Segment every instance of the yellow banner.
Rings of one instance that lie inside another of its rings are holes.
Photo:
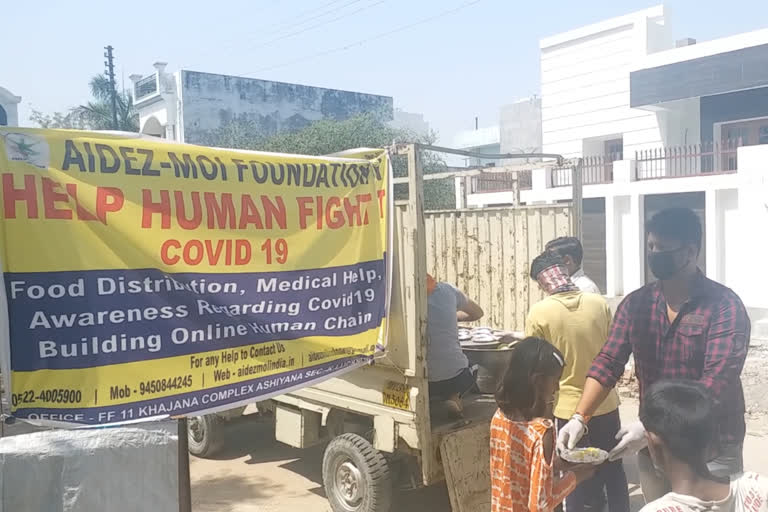
[[[103,133],[12,128],[0,130],[1,254],[8,322],[1,338],[3,376],[10,376],[13,415],[23,418],[84,424],[102,424],[219,410],[308,385],[369,362],[375,351],[383,349],[387,285],[387,229],[389,213],[389,164],[384,150],[351,150],[338,156],[314,157],[216,149]]]

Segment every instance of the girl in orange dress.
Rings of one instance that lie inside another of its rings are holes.
[[[492,512],[552,512],[577,485],[591,476],[595,467],[587,465],[573,466],[560,476],[558,459],[555,455],[554,444],[553,406],[564,364],[563,355],[552,345],[541,338],[529,337],[519,343],[513,350],[510,361],[496,394],[498,409],[492,420],[490,436],[490,461],[492,504]]]

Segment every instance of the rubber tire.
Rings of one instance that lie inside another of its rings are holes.
[[[214,414],[209,415],[199,416],[197,418],[200,422],[203,431],[202,438],[199,442],[194,439],[191,430],[191,424],[188,428],[188,446],[190,454],[203,458],[215,456],[220,451],[224,444],[224,438],[225,420]]]
[[[378,451],[364,438],[356,434],[348,433],[334,438],[325,449],[322,467],[323,484],[327,498],[334,512],[347,512],[348,508],[338,502],[333,488],[336,471],[339,462],[348,459],[357,467],[361,474],[362,481],[360,485],[364,492],[362,500],[359,505],[355,508],[355,512],[389,512],[392,500],[392,484],[389,465],[384,456]]]

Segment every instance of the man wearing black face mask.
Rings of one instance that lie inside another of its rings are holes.
[[[621,376],[630,354],[634,354],[642,405],[645,391],[658,380],[675,379],[696,380],[705,386],[714,400],[718,427],[718,445],[709,459],[708,470],[715,476],[725,478],[743,471],[742,449],[745,432],[745,406],[740,376],[746,357],[750,334],[750,323],[743,303],[733,291],[705,277],[697,265],[702,239],[701,225],[694,211],[683,208],[671,208],[658,213],[646,224],[648,265],[659,280],[629,294],[617,309],[607,342],[593,362],[576,413],[558,434],[558,449],[573,447],[586,431],[586,424]],[[646,448],[646,434],[641,422],[623,427],[616,438],[621,440],[610,454],[610,459],[615,460],[639,451],[638,463],[644,496],[648,503],[669,492],[669,484],[654,468]]]

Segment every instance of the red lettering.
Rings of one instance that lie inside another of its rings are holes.
[[[313,201],[312,197],[296,197],[299,209],[299,224],[301,229],[307,229],[307,217],[311,216],[313,213],[311,206],[308,207],[307,205],[311,205]]]
[[[182,229],[187,229],[189,230],[198,228],[202,221],[202,210],[199,191],[191,192],[192,206],[192,217],[188,219],[186,217],[186,209],[183,194],[181,191],[174,191],[177,222]]]
[[[161,229],[170,229],[171,221],[171,209],[169,193],[167,190],[160,190],[160,202],[154,202],[152,199],[152,191],[148,189],[142,189],[142,196],[143,209],[142,218],[142,228],[152,228],[152,214],[161,214]]]
[[[203,250],[203,246],[200,240],[190,240],[184,245],[183,254],[182,256],[184,260],[184,262],[190,265],[198,265],[202,261],[204,254]],[[196,256],[192,258],[192,252],[194,248]]]
[[[349,225],[352,226],[358,226],[363,225],[363,218],[361,208],[361,203],[371,201],[371,194],[362,194],[356,196],[357,203],[353,205],[349,198],[344,198],[344,209],[347,216]],[[365,223],[367,224],[367,215]]]
[[[178,255],[170,256],[170,249],[180,249],[181,245],[179,241],[174,239],[170,239],[165,241],[162,245],[160,250],[161,260],[167,265],[175,265],[180,259]]]
[[[316,196],[317,207],[316,224],[316,228],[321,231],[323,227],[323,216],[321,212],[323,212],[323,196]]]
[[[214,249],[213,240],[205,240],[204,244],[206,251],[206,255],[208,258],[208,262],[212,265],[216,265],[221,255],[223,247],[227,242],[231,243],[231,240],[220,240],[216,241],[216,245]]]
[[[367,193],[368,194],[360,194],[356,196],[359,203],[368,203],[372,200],[371,194]],[[369,221],[368,208],[365,206],[364,211],[363,225],[368,225]]]
[[[248,240],[244,240],[240,239],[235,241],[235,246],[236,250],[235,255],[235,265],[244,265],[250,262],[251,258],[251,245]]]
[[[266,220],[265,225],[267,229],[272,229],[273,225],[273,221],[274,219],[280,229],[287,229],[287,217],[285,205],[282,197],[275,197],[275,202],[273,203],[268,196],[261,195],[262,206],[264,210]]]
[[[242,195],[241,200],[241,215],[239,223],[239,229],[245,229],[250,224],[254,225],[256,229],[263,229],[262,219],[255,204],[249,195]]]
[[[66,190],[68,195],[73,198],[76,206],[76,214],[78,220],[87,221],[91,221],[98,220],[96,216],[84,208],[80,203],[78,199],[77,190],[77,184],[66,184]]]
[[[341,202],[339,198],[335,196],[328,198],[326,203],[325,214],[325,221],[327,226],[332,229],[338,229],[344,225],[344,217],[341,208]]]
[[[57,191],[62,185],[48,178],[43,178],[42,183],[43,199],[45,218],[56,219],[63,219],[72,220],[72,211],[68,208],[61,209],[56,206],[56,202],[68,202],[68,197],[66,193]]]
[[[235,229],[236,214],[231,193],[225,193],[221,194],[221,203],[217,202],[216,194],[211,192],[204,192],[204,198],[208,222],[206,223],[209,229],[217,228],[222,229],[229,227],[229,229]]]
[[[19,189],[14,187],[13,175],[9,173],[2,176],[4,202],[4,212],[5,218],[16,219],[16,201],[26,201],[27,218],[34,219],[38,219],[38,207],[36,195],[35,175],[24,175],[24,187]]]
[[[97,187],[96,210],[96,216],[103,224],[107,225],[107,213],[116,212],[120,210],[124,204],[124,196],[122,190],[112,187]]]
[[[383,189],[377,191],[379,202],[380,218],[384,218],[384,199],[386,195],[386,191]]]

